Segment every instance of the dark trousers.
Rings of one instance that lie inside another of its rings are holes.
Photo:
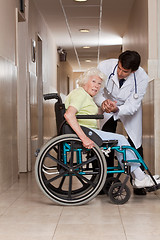
[[[116,131],[117,125],[117,121],[114,121],[113,117],[112,117],[103,125],[102,130],[107,132],[111,132],[115,133]],[[109,157],[106,158],[107,162],[107,166],[109,167],[113,167],[114,165],[114,150],[112,150],[109,156]],[[142,144],[137,150],[143,159],[143,151]],[[131,146],[135,148],[135,146],[133,142],[132,141],[128,135],[128,142],[129,142]],[[113,176],[113,174],[108,174],[109,177]],[[143,165],[142,168],[141,166],[142,170],[144,170]]]

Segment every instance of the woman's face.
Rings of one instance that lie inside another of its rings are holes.
[[[102,84],[102,79],[98,76],[90,76],[88,82],[83,86],[85,87],[83,87],[86,92],[92,97],[96,95],[100,89]]]

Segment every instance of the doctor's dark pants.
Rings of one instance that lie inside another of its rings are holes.
[[[112,116],[103,126],[102,129],[102,131],[109,132],[111,132],[116,133],[117,123],[118,122],[114,120]],[[114,166],[114,151],[112,150],[109,157],[106,158],[107,162],[107,166],[110,167]],[[143,159],[143,151],[142,144],[137,150]],[[132,141],[128,135],[128,142],[129,142],[131,146],[135,148],[135,146],[133,142]],[[110,177],[114,175],[113,174],[109,174],[106,176]],[[142,170],[144,170],[143,166],[142,168],[141,166]]]

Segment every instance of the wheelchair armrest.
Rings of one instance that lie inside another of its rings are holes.
[[[102,146],[103,142],[100,136],[96,133],[90,129],[86,127],[82,126],[81,127],[82,129],[85,134],[93,141],[99,146]]]
[[[62,100],[59,94],[57,93],[48,93],[50,94],[45,94],[43,95],[44,99],[44,100],[57,99],[58,101],[58,103],[62,104]]]
[[[102,146],[103,142],[99,135],[90,129],[86,127],[82,126],[81,127],[81,128],[86,135],[99,146]],[[69,126],[71,125],[65,124],[64,123],[63,128],[61,134],[76,134],[72,128]]]
[[[98,115],[76,115],[76,118],[79,119],[103,119],[104,117],[104,115],[96,114]]]

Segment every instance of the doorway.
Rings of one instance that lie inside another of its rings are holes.
[[[37,98],[38,116],[38,148],[40,148],[43,144],[43,88],[42,71],[42,40],[40,36],[38,34],[37,37]]]
[[[31,169],[30,168],[30,156],[28,150],[28,141],[27,143],[28,135],[28,130],[27,132],[28,126],[27,105],[27,97],[28,81],[28,77],[26,69],[27,63],[27,44],[28,26],[26,21],[22,17],[18,9],[16,9],[16,55],[17,75],[18,73],[17,80],[17,132],[18,154],[18,162],[19,172],[26,172]]]

